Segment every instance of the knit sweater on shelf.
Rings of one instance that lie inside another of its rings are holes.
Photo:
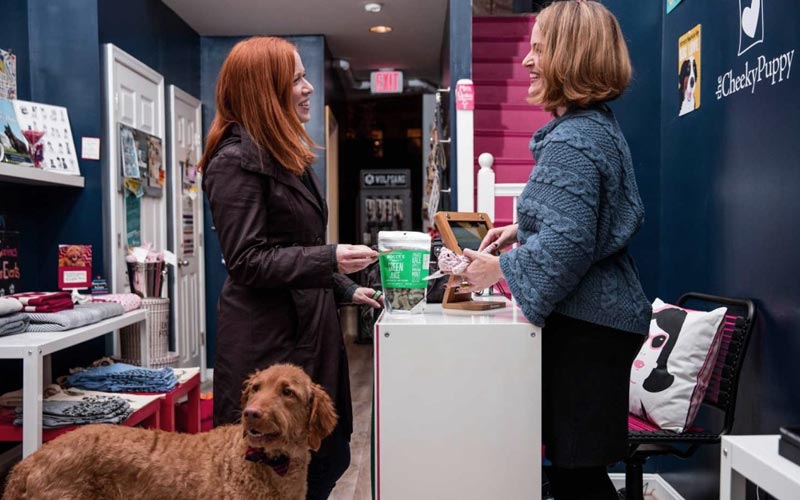
[[[570,111],[548,123],[535,133],[530,143],[536,165],[518,201],[518,247],[501,255],[500,262],[504,277],[527,319],[538,326],[544,326],[546,319],[553,311],[576,319],[625,331],[647,334],[652,309],[642,289],[636,267],[627,249],[631,239],[643,223],[644,210],[637,186],[629,148],[610,109],[601,105],[593,109]]]

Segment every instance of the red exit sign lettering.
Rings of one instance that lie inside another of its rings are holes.
[[[403,90],[403,75],[401,71],[375,71],[371,73],[371,91],[374,94],[389,93],[401,93]]]

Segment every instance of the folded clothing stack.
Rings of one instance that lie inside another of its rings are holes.
[[[21,333],[25,332],[29,323],[29,319],[27,315],[20,312],[23,308],[22,304],[18,299],[7,297],[0,297],[0,337],[10,335]]]
[[[8,392],[0,396],[0,406],[5,407],[10,407],[15,408],[23,405],[22,389]],[[43,397],[48,398],[64,392],[58,384],[51,384],[43,389]]]
[[[73,309],[73,303],[70,292],[25,292],[8,296],[16,299],[23,304],[23,312],[50,313]]]
[[[72,374],[67,377],[67,383],[71,386],[82,389],[99,391],[114,392],[149,393],[168,392],[178,386],[178,381],[172,369],[168,368],[158,369],[149,369],[122,363],[115,363],[108,366],[102,366],[81,371]]]
[[[126,400],[114,395],[95,395],[93,396],[86,396],[77,401],[47,400],[42,401],[42,427],[46,429],[69,426],[102,423],[112,423],[117,424],[126,420],[134,411]],[[22,407],[15,409],[16,415],[14,425],[21,426],[23,422],[22,415]]]
[[[120,304],[112,303],[93,303],[79,304],[74,309],[52,313],[26,313],[30,320],[30,325],[27,332],[45,332],[64,331],[96,323],[105,319],[124,314],[124,308]]]
[[[92,297],[92,302],[110,302],[119,304],[124,307],[125,312],[129,312],[140,308],[143,300],[138,295],[131,293],[122,293],[120,294],[108,294]]]

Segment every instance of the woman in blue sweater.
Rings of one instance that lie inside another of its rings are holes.
[[[621,95],[630,80],[631,68],[627,48],[617,20],[603,5],[592,1],[561,1],[541,10],[531,36],[531,49],[522,63],[530,72],[529,101],[553,113],[554,119],[535,133],[529,146],[537,163],[518,201],[517,224],[489,231],[480,248],[493,244],[500,249],[518,241],[519,246],[497,257],[467,250],[465,254],[473,260],[464,276],[473,291],[483,289],[504,278],[527,319],[543,328],[543,439],[547,456],[554,466],[547,472],[556,499],[617,499],[616,494],[605,468],[626,456],[628,398],[630,367],[648,330],[651,310],[627,247],[644,220],[644,212],[627,143],[607,103]]]

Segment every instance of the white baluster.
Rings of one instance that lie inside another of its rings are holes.
[[[481,167],[477,175],[478,190],[477,195],[477,211],[485,213],[493,220],[495,215],[495,174],[492,168],[494,161],[493,155],[487,152],[483,152],[478,158],[478,162]]]

